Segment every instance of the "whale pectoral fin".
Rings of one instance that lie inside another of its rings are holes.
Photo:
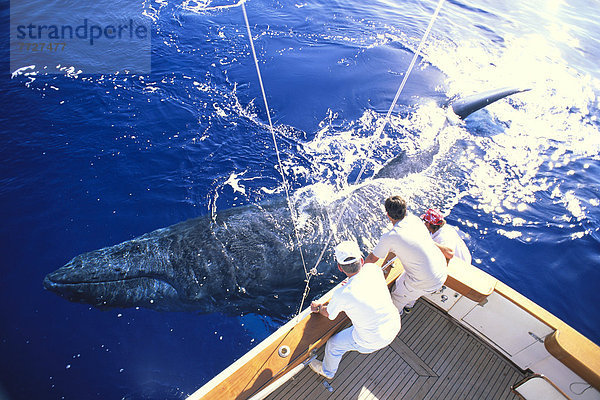
[[[401,149],[401,152],[395,157],[385,163],[375,174],[373,178],[377,179],[378,178],[384,178],[388,177],[390,171],[394,169],[399,165],[403,163],[406,159],[406,151]]]
[[[521,93],[532,89],[526,88],[523,89],[519,88],[502,88],[495,90],[486,92],[462,98],[452,103],[452,108],[455,114],[459,116],[463,120],[473,113],[501,99],[517,93]]]

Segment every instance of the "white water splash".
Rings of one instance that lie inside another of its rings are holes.
[[[244,175],[247,172],[245,171],[237,175],[235,172],[231,173],[229,177],[224,183],[224,185],[228,185],[235,191],[233,192],[238,192],[242,194],[242,195],[246,195],[246,191],[245,187],[240,184],[240,179],[239,177]]]

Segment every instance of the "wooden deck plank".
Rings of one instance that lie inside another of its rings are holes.
[[[375,398],[381,399],[385,399],[385,393],[389,390],[390,386],[388,384],[390,380],[394,379],[395,376],[399,376],[394,380],[409,378],[415,374],[414,370],[408,363],[404,362],[400,356],[390,348],[390,353],[391,367],[386,374],[380,376],[380,383],[370,391],[375,395]],[[396,370],[400,370],[401,374],[397,375]],[[403,368],[397,368],[401,366]]]
[[[344,369],[340,370],[334,379],[331,384],[335,389],[335,396],[331,398],[337,398],[340,394],[350,390],[358,384],[354,379],[354,374],[357,370],[361,370],[364,365],[366,371],[367,363],[367,355],[354,352],[352,362],[345,367]]]
[[[417,381],[419,377],[417,374],[411,374],[406,376],[403,380],[407,382],[404,384],[400,384],[393,388],[389,399],[398,399],[409,398],[405,396],[410,389],[414,386]]]
[[[435,398],[442,398],[447,399],[452,398],[469,377],[474,369],[476,369],[479,361],[479,357],[478,348],[471,343],[469,345],[463,353],[457,359],[457,363],[456,367],[451,369],[446,376],[447,381],[445,382],[445,386],[441,388],[440,394]]]
[[[358,366],[357,368],[353,368],[352,371],[349,371],[346,384],[338,386],[336,390],[336,398],[346,398],[349,396],[346,394],[353,392],[359,392],[361,388],[364,384],[369,378],[372,368],[376,365],[377,357],[369,357],[366,355],[362,355],[363,360]],[[364,373],[356,373],[361,370],[364,365]]]
[[[415,380],[418,376],[414,371],[408,364],[404,362],[400,362],[396,367],[395,371],[390,379],[393,379],[393,384],[388,384],[381,393],[380,399],[393,398],[391,393],[399,387],[405,386],[410,384],[411,380]]]
[[[445,357],[445,355],[452,351],[457,342],[460,339],[461,333],[455,330],[447,330],[449,326],[446,326],[445,335],[439,339],[438,343],[431,346],[427,349],[425,349],[419,354],[428,365],[432,366],[432,369],[436,370],[439,366],[435,367],[435,363],[441,358],[439,357]]]
[[[461,360],[465,351],[468,347],[468,342],[462,337],[458,336],[456,339],[457,342],[451,351],[446,352],[446,357],[439,358],[436,363],[439,368],[433,368],[440,377],[439,381],[426,397],[426,399],[436,399],[446,394],[444,391],[451,378],[453,372]]]
[[[418,392],[426,385],[429,378],[432,378],[428,376],[421,376],[419,375],[415,381],[411,385],[407,385],[401,388],[403,389],[398,394],[398,398],[415,399]]]
[[[406,399],[423,400],[428,393],[435,384],[438,383],[439,377],[435,376],[430,376],[426,378],[426,382],[418,387],[414,386],[405,396]]]
[[[281,387],[275,392],[281,400],[288,400],[291,398],[287,395],[291,392],[293,392],[296,390],[296,386],[301,382],[306,381],[307,377],[303,369],[303,371],[295,376],[290,380],[285,385]]]
[[[424,307],[415,308],[411,313],[412,317],[415,318],[414,325],[415,325],[409,335],[408,331],[406,338],[401,334],[401,338],[409,347],[413,347],[423,339],[423,337],[426,337],[431,328],[432,323],[435,323],[430,319],[438,320],[440,316],[436,315],[430,315]]]
[[[497,383],[498,379],[498,371],[502,369],[504,365],[503,360],[492,350],[486,347],[487,354],[490,359],[489,361],[479,373],[479,382],[488,382],[488,385],[473,385],[471,389],[466,394],[465,398],[482,398],[487,395],[486,392],[490,389],[492,385]]]
[[[468,377],[478,370],[478,364],[482,363],[481,356],[484,355],[482,348],[483,344],[464,331],[447,343],[444,352],[438,353],[445,362],[446,366],[440,366],[438,371],[443,379],[431,394],[430,398],[448,398],[454,395],[466,381],[469,381]],[[460,347],[456,347],[455,344],[457,338],[461,339],[465,343]],[[459,354],[459,357],[451,357],[448,352]],[[460,327],[456,326],[454,330],[462,330]],[[459,366],[456,369],[457,362]]]
[[[411,313],[402,315],[401,319],[403,326],[400,331],[401,339],[408,343],[418,332],[422,327],[422,322],[428,317],[419,311],[422,307],[416,305]]]
[[[409,347],[414,347],[418,349],[417,354],[422,357],[424,352],[431,348],[431,346],[437,344],[440,334],[445,328],[444,320],[439,314],[432,318],[428,315],[430,311],[422,308],[420,314],[424,315],[421,324],[421,329],[414,338],[407,340],[402,338]]]
[[[505,364],[505,366],[502,372],[502,378],[496,383],[495,388],[495,392],[493,389],[490,396],[493,398],[500,398],[504,396],[506,392],[510,392],[510,386],[516,381],[513,381],[513,375],[510,366]]]
[[[502,382],[502,377],[505,371],[506,366],[500,366],[496,370],[494,375],[495,379],[491,382],[483,393],[484,396],[489,397],[491,398],[501,386]]]
[[[430,363],[431,368],[440,376],[445,376],[451,364],[453,363],[454,359],[460,356],[460,353],[467,344],[464,337],[459,334],[455,334],[450,342],[447,347],[444,347],[442,352],[438,352],[433,360],[433,365]]]
[[[298,392],[295,398],[305,398],[309,399],[326,398],[332,399],[339,398],[343,398],[345,392],[357,386],[356,375],[360,369],[359,367],[373,367],[378,359],[377,354],[361,354],[357,352],[349,352],[344,356],[334,379],[327,382],[334,388],[334,392],[330,393],[325,389],[322,383],[325,379],[321,377],[317,377],[320,385],[312,386],[310,391],[305,391],[301,397]],[[308,372],[316,377],[316,375],[311,371]]]
[[[426,337],[426,342],[420,347],[424,350],[419,354],[424,360],[428,356],[426,355],[434,351],[435,351],[436,347],[440,345],[442,340],[445,338],[445,334],[448,330],[447,326],[447,322],[443,316],[438,315],[436,320],[432,320],[429,323],[429,331]]]
[[[311,371],[309,367],[305,367],[301,377],[295,381],[293,385],[288,385],[290,390],[282,394],[280,398],[287,400],[292,400],[297,399],[299,394],[302,394],[308,391],[312,390],[319,385],[318,380],[315,374]]]
[[[398,382],[400,382],[412,373],[410,366],[405,363],[401,363],[395,367],[389,381],[385,385],[382,390],[381,395],[378,399],[387,399],[391,398],[390,393],[398,386]]]
[[[519,373],[513,371],[512,376],[510,381],[510,385],[511,387],[523,379],[523,376]],[[509,388],[506,392],[504,396],[503,396],[498,400],[506,400],[517,399],[518,397]]]
[[[343,386],[339,392],[337,390],[336,397],[341,399],[356,398],[367,382],[372,379],[371,377],[378,364],[380,358],[372,355],[376,355],[380,356],[385,354],[387,350],[389,355],[389,349],[386,348],[379,351],[374,354],[366,355],[362,364],[360,365],[361,369],[357,368],[353,370],[351,376],[348,377],[354,384],[348,384]]]
[[[485,389],[482,393],[483,396],[491,396],[491,393],[493,393],[495,388],[501,387],[505,387],[505,384],[500,380],[503,372],[506,368],[511,368],[511,366],[506,363],[498,362],[502,360],[494,359],[492,364],[492,368],[490,368],[488,374],[486,375],[490,383]]]
[[[471,359],[465,359],[464,364],[465,364],[463,369],[460,373],[456,373],[451,379],[454,381],[451,390],[448,390],[446,397],[448,399],[456,397],[459,398],[461,394],[467,386],[473,383],[482,367],[488,364],[489,360],[483,345],[482,345],[476,341],[468,348],[471,355]]]
[[[498,369],[497,356],[494,352],[490,351],[486,351],[486,358],[487,362],[482,362],[481,367],[477,374],[477,378],[474,382],[481,381],[488,381],[493,380],[493,377],[497,370]],[[471,385],[471,387],[462,392],[470,393],[474,389],[481,388],[478,395],[482,395],[484,387],[475,383]]]
[[[400,357],[411,366],[412,369],[420,375],[431,376],[437,376],[437,374],[409,347],[401,340],[395,340],[390,346],[391,349],[397,353],[399,357]]]
[[[464,398],[463,394],[471,385],[482,385],[484,382],[480,380],[480,371],[488,365],[492,361],[484,347],[479,344],[472,348],[474,353],[467,368],[462,373],[451,378],[454,382],[451,390],[448,390],[447,399],[455,398],[460,399]]]
[[[446,334],[443,339],[440,339],[440,342],[435,346],[431,346],[427,349],[423,349],[420,353],[417,349],[415,352],[420,355],[427,364],[431,366],[434,371],[440,366],[435,366],[436,361],[441,357],[445,357],[446,354],[453,349],[460,336],[460,332],[456,330],[445,330]],[[446,324],[447,329],[450,325]]]
[[[485,369],[482,371],[481,367],[487,367],[489,371],[493,371],[503,364],[498,364],[496,361],[497,356],[494,358],[493,363],[486,362],[486,356],[493,353],[491,350],[486,349],[486,353],[483,353],[483,358],[475,360],[471,360],[471,364],[474,368],[474,372],[478,375],[481,376]],[[472,336],[470,334],[465,340],[470,342],[475,346],[482,344]],[[485,382],[487,382],[486,386],[488,386],[495,381],[493,380],[491,375],[487,380],[484,375],[483,379],[477,380],[481,383],[478,386]],[[452,380],[457,381],[456,377],[448,377]],[[452,396],[453,392],[448,391],[448,395]],[[445,399],[448,396],[444,396]]]
[[[294,377],[294,381],[290,381],[276,392],[275,392],[278,399],[285,400],[291,400],[296,399],[298,393],[302,393],[310,388],[312,388],[316,385],[314,379],[312,379],[311,374],[307,374],[306,367],[298,376]]]
[[[392,380],[396,370],[395,366],[399,360],[397,354],[394,354],[393,350],[388,347],[384,355],[377,365],[377,371],[372,377],[372,389],[369,389],[369,394],[360,396],[361,400],[375,400],[381,397],[385,390]]]
[[[428,365],[433,366],[436,360],[443,356],[441,355],[453,351],[451,346],[455,343],[454,341],[460,335],[456,332],[448,329],[449,327],[447,321],[442,321],[437,322],[437,326],[439,329],[432,328],[431,335],[423,344],[419,344],[415,351],[422,360]]]
[[[374,380],[372,376],[364,375],[357,378],[358,384],[353,388],[342,395],[338,398],[363,398],[372,395],[376,385]],[[372,368],[373,363],[370,367]]]
[[[472,368],[468,376],[463,381],[459,386],[453,396],[453,399],[462,399],[466,398],[465,394],[469,391],[472,386],[476,384],[480,376],[481,371],[483,371],[493,362],[491,353],[485,351],[485,346],[479,344],[478,353],[479,363]]]
[[[494,373],[497,368],[496,360],[494,359],[493,354],[490,353],[490,360],[483,368],[479,373],[479,380],[487,381],[491,380]],[[464,398],[482,398],[483,392],[486,388],[486,386],[476,385],[478,384],[473,384],[471,388],[467,391]]]
[[[378,383],[377,386],[373,392],[376,397],[374,398],[384,398],[386,392],[402,377],[411,373],[412,368],[406,363],[389,347],[389,353],[387,367],[382,365],[381,370],[382,373],[377,376]]]
[[[520,380],[518,376],[516,375],[515,375],[514,371],[510,371],[510,372],[507,376],[507,380],[505,390],[504,390],[499,393],[498,393],[496,397],[500,400],[509,399],[516,399],[517,397],[509,388]]]

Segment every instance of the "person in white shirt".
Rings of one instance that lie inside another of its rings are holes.
[[[351,241],[345,241],[336,246],[335,253],[338,264],[338,269],[348,277],[333,294],[328,304],[312,302],[311,311],[322,315],[333,321],[343,310],[352,322],[352,326],[334,335],[327,341],[323,361],[313,360],[309,365],[314,372],[329,379],[333,379],[343,355],[349,351],[356,351],[366,354],[371,353],[389,345],[397,335],[400,329],[400,317],[391,299],[383,273],[380,267],[374,264],[363,264],[362,255],[357,244]]]
[[[397,279],[391,294],[392,299],[400,314],[404,312],[410,312],[417,299],[423,295],[435,292],[441,288],[447,277],[447,264],[445,258],[431,238],[429,233],[420,219],[407,211],[406,202],[399,196],[392,196],[385,200],[385,208],[389,219],[394,227],[388,232],[382,235],[378,243],[366,260],[367,263],[372,263],[387,256],[386,262],[396,255],[401,262],[405,270]]]
[[[458,233],[455,227],[448,224],[439,210],[430,208],[421,217],[430,233],[432,238],[449,262],[452,257],[456,257],[464,261],[470,265],[472,260],[471,255],[465,243]]]

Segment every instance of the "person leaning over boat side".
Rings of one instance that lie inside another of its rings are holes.
[[[393,301],[401,315],[405,312],[409,313],[419,297],[439,290],[445,282],[447,275],[447,263],[445,257],[432,240],[428,231],[420,219],[407,211],[406,202],[399,196],[391,196],[384,201],[388,219],[393,223],[393,228],[382,236],[376,246],[366,259],[366,263],[374,263],[379,259],[387,256],[386,261],[395,256],[400,260],[404,268],[404,272],[397,279],[391,294]]]
[[[344,241],[336,246],[335,251],[338,269],[347,276],[341,287],[334,292],[328,304],[323,304],[315,302],[311,302],[311,311],[322,315],[333,321],[341,311],[345,312],[352,322],[352,326],[332,336],[326,343],[323,362],[315,359],[309,365],[313,371],[329,379],[333,379],[343,355],[349,351],[357,351],[364,354],[371,353],[389,345],[393,341],[400,329],[400,317],[391,299],[382,270],[376,264],[363,264],[363,258],[357,244],[351,241]]]
[[[465,243],[458,233],[455,227],[448,224],[439,210],[435,209],[429,208],[421,217],[431,235],[431,237],[442,252],[448,261],[453,257],[456,257],[464,261],[468,264],[471,264],[472,258],[470,253]]]

